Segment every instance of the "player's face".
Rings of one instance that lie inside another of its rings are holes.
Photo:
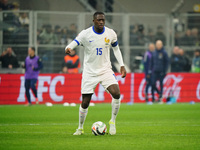
[[[154,44],[150,44],[149,47],[149,48],[150,51],[154,51],[155,49],[155,45]]]
[[[94,27],[98,30],[103,30],[105,23],[105,16],[101,14],[99,14],[99,16],[98,14],[94,20],[93,19],[94,25]]]
[[[12,48],[8,47],[10,48],[7,48],[7,53],[11,55],[12,53]]]
[[[158,40],[156,43],[156,46],[157,50],[161,50],[163,46],[162,41]]]
[[[28,50],[28,54],[29,56],[33,56],[34,55],[34,51],[30,48]]]

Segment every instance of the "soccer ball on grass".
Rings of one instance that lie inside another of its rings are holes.
[[[100,121],[96,121],[98,122],[93,123],[92,128],[92,133],[97,136],[98,135],[104,135],[106,133],[107,129],[106,124]]]

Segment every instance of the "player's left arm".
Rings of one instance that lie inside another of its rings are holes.
[[[113,48],[112,46],[114,54],[117,60],[120,65],[121,66],[120,71],[122,78],[126,77],[126,71],[123,61],[122,55],[120,50],[118,44],[114,46],[113,45],[112,43]]]
[[[36,71],[37,71],[43,68],[43,64],[41,58],[39,58],[37,62],[38,63],[38,67],[34,67],[33,70]]]
[[[113,50],[115,56],[120,66],[120,70],[121,76],[122,78],[126,77],[126,71],[123,60],[121,52],[117,41],[117,35],[114,30],[111,30],[111,34],[113,38],[111,43]]]

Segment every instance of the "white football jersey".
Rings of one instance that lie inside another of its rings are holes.
[[[89,28],[81,31],[77,37],[76,36],[75,41],[79,44],[77,45],[81,45],[85,48],[84,51],[84,57],[83,74],[90,74],[90,76],[97,76],[103,74],[107,71],[111,69],[110,52],[110,47],[113,46],[113,47],[117,46],[117,36],[115,32],[111,29],[107,27],[104,27],[104,31],[103,29],[102,33],[98,33],[94,30],[94,26],[93,26]]]

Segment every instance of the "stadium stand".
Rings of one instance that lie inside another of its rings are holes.
[[[21,0],[19,5],[13,5],[12,9],[0,12],[0,36],[2,37],[0,41],[0,52],[1,54],[6,47],[11,46],[15,49],[17,57],[20,62],[23,62],[27,54],[27,50],[29,46],[36,46],[36,54],[40,55],[44,62],[44,66],[43,73],[59,73],[62,69],[62,62],[59,60],[63,60],[65,55],[63,51],[64,47],[82,30],[92,25],[91,13],[85,12],[79,13],[80,11],[86,11],[88,10],[78,1],[69,0],[67,7],[68,12],[63,12],[63,6],[60,7],[59,11],[52,11],[59,9],[53,8],[54,4],[56,8],[62,2],[54,2],[46,1],[50,6],[39,6],[39,2],[35,1],[33,7],[29,3],[24,5],[23,0]],[[182,48],[189,59],[190,63],[191,63],[194,54],[194,50],[199,48],[200,44],[200,28],[199,13],[180,13],[179,16],[174,16],[167,13],[162,13],[158,14],[152,13],[131,13],[131,10],[124,8],[129,8],[126,4],[131,4],[130,0],[126,0],[123,5],[117,0],[112,4],[114,13],[106,13],[107,18],[112,18],[112,22],[108,19],[106,25],[109,27],[114,28],[118,35],[118,41],[120,45],[126,65],[130,68],[131,72],[141,72],[141,61],[144,53],[147,48],[148,43],[153,42],[158,39],[162,40],[170,56],[174,46],[178,46]],[[20,6],[23,9],[32,7],[34,9],[38,5],[38,9],[49,10],[47,11],[28,11],[18,10]],[[80,47],[77,51],[82,63],[83,61],[83,53]],[[79,10],[79,12],[71,12],[73,9],[69,7],[69,6],[77,6],[74,10]],[[111,58],[114,62],[116,61],[111,50]],[[115,13],[119,11],[124,12],[130,12],[128,13]],[[96,10],[100,9],[97,2]],[[73,28],[77,31],[73,31],[69,28]],[[85,6],[89,4],[86,0]],[[89,11],[95,11],[94,6],[93,9]],[[105,9],[104,5],[101,9]],[[148,9],[147,12],[152,10]],[[164,9],[163,12],[167,12]],[[182,8],[185,9],[186,6]]]

